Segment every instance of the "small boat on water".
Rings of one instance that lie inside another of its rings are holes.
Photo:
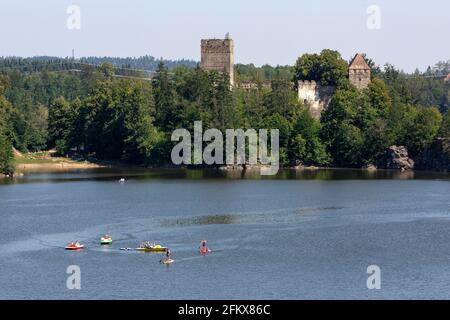
[[[206,245],[207,240],[206,242],[206,240],[202,240],[201,243],[199,250],[200,253],[203,254],[207,254],[211,252],[211,251]]]
[[[103,245],[108,245],[112,244],[113,241],[111,236],[107,235],[105,235],[100,238],[100,244]]]
[[[156,245],[155,243],[148,242],[144,242],[137,248],[134,250],[145,252],[165,252],[167,251],[167,247],[164,247],[160,245]]]
[[[84,245],[83,245],[78,242],[73,242],[71,243],[65,247],[65,250],[70,250],[75,251],[79,250],[84,249]]]

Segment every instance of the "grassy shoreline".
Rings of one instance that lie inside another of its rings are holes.
[[[14,162],[16,173],[20,174],[25,173],[29,171],[44,171],[48,170],[55,171],[62,170],[99,168],[108,167],[108,165],[90,162],[88,161],[78,161],[73,159],[62,157],[55,156],[55,154],[53,151],[49,151],[34,153],[28,153],[24,154],[14,150]]]

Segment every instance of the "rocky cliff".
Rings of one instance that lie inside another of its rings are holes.
[[[403,146],[396,146],[394,145],[389,148],[387,152],[386,161],[386,169],[395,169],[405,171],[414,169],[415,163],[409,156],[407,148]]]

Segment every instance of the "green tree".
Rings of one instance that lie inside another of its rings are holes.
[[[376,113],[376,116],[385,118],[387,115],[389,109],[392,105],[392,100],[389,94],[388,89],[386,85],[382,80],[376,78],[371,81],[365,93],[367,94],[370,106],[374,108]]]
[[[332,99],[329,106],[322,116],[322,123],[321,136],[332,158],[334,164],[340,166],[359,166],[362,162],[362,149],[364,140],[362,132],[358,125],[359,106],[361,102],[361,94],[356,90],[352,88],[348,90],[337,90]]]
[[[34,105],[30,97],[28,96],[24,98],[19,107],[11,107],[11,124],[13,141],[16,148],[24,152],[44,150],[46,148],[46,144],[48,137],[47,126],[48,128],[48,108],[42,104]]]
[[[449,109],[443,118],[443,119],[439,133],[440,136],[444,138],[450,138],[450,111]]]
[[[137,163],[144,163],[150,161],[155,146],[161,142],[164,137],[153,124],[153,119],[151,115],[154,109],[153,100],[145,95],[145,88],[143,84],[138,83],[132,85],[127,95],[123,100],[123,109],[125,113],[124,118],[124,142],[123,159]]]
[[[280,163],[284,165],[289,164],[288,149],[291,133],[292,128],[290,123],[284,117],[277,113],[269,116],[264,119],[262,123],[261,128],[269,130],[269,134],[271,129],[278,129],[279,131]]]
[[[236,104],[236,111],[239,119],[237,123],[237,127],[248,128],[258,128],[267,112],[266,111],[265,103],[269,94],[269,90],[262,88],[245,89],[235,88],[233,91],[234,100]]]
[[[13,162],[13,154],[11,140],[10,142],[9,138],[5,132],[5,129],[1,128],[0,129],[0,173],[7,175],[11,175],[13,174],[15,170]]]
[[[267,111],[267,115],[279,114],[288,120],[291,121],[299,111],[300,107],[297,96],[294,91],[290,82],[285,80],[272,80],[271,91],[267,95],[264,103]]]
[[[126,82],[120,80],[119,84],[111,79],[101,81],[98,81],[91,93],[83,102],[82,108],[85,119],[85,151],[89,153],[95,153],[98,157],[106,159],[119,159],[122,157],[123,145],[123,119],[124,113],[121,109],[122,94],[127,90],[126,86],[120,86]]]
[[[376,164],[383,158],[387,149],[393,142],[393,138],[391,133],[388,129],[387,117],[392,106],[392,103],[389,95],[388,90],[383,81],[375,78],[369,85],[367,89],[362,92],[357,100],[357,113],[355,125],[362,131],[364,139],[363,149],[361,150],[362,162],[368,164]]]
[[[8,101],[4,98],[3,94],[5,87],[5,82],[2,83],[2,77],[0,77],[0,173],[7,175],[12,175],[15,171],[13,160],[13,149],[10,136],[9,120],[10,112],[10,105]]]
[[[442,117],[438,109],[434,107],[430,108],[423,108],[419,109],[415,116],[413,120],[409,125],[406,136],[406,145],[410,153],[414,156],[420,154],[428,148],[429,148],[437,136],[442,122]]]
[[[185,128],[192,129],[193,121],[203,121],[204,128],[216,128],[223,131],[228,128],[233,128],[236,121],[235,105],[229,82],[229,77],[225,74],[214,71],[206,71],[199,68],[175,76],[175,87],[178,94],[180,114],[183,114],[182,119]]]
[[[335,164],[339,166],[360,166],[362,163],[362,149],[364,142],[363,134],[359,128],[345,121],[339,125],[336,133],[331,150]]]
[[[169,76],[168,71],[163,62],[160,62],[156,71],[155,76],[152,81],[154,98],[156,110],[155,124],[165,131],[173,131],[180,121],[180,113],[175,100],[175,94],[172,82]]]
[[[291,158],[294,162],[298,160],[307,165],[327,165],[330,161],[330,157],[326,149],[326,146],[322,142],[320,138],[321,125],[319,121],[313,118],[308,110],[302,110],[299,115],[294,125],[293,132],[293,138],[290,146],[292,150]]]
[[[114,65],[109,62],[105,62],[100,65],[99,70],[103,77],[107,79],[111,79],[114,75],[115,74],[114,69]]]
[[[408,104],[404,104],[397,101],[392,104],[388,111],[387,122],[387,128],[392,138],[393,144],[400,145],[405,145],[408,143],[406,141],[408,132],[416,116],[417,112],[417,108],[414,106]]]
[[[85,122],[85,142],[86,152],[95,153],[98,157],[108,159],[119,159],[137,163],[147,162],[151,156],[152,149],[160,141],[161,136],[153,124],[154,103],[151,88],[148,84],[140,81],[122,80],[116,81],[106,80],[98,83],[91,94],[83,101],[82,112]]]
[[[387,149],[393,144],[393,138],[388,128],[386,120],[381,118],[377,118],[368,124],[363,131],[363,135],[364,141],[361,152],[362,158],[362,162],[366,164],[376,164],[383,160]]]
[[[348,64],[337,51],[327,49],[323,49],[320,54],[303,54],[297,61],[295,67],[295,72],[294,81],[303,80],[313,80],[318,82],[323,85],[336,86],[342,85],[348,82],[347,78],[348,72]]]
[[[71,103],[70,107],[69,120],[69,135],[67,139],[68,146],[71,148],[75,148],[78,152],[82,151],[85,144],[86,118],[86,114],[87,110],[83,107],[83,103],[79,98],[75,98]]]
[[[65,97],[59,97],[53,101],[50,107],[48,116],[49,120],[49,127],[48,131],[49,139],[49,146],[55,146],[59,154],[66,154],[70,148],[69,143],[70,136],[72,132],[71,127],[72,112],[70,103],[66,101]]]

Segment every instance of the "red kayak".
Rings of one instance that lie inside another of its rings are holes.
[[[80,250],[84,248],[84,245],[81,244],[77,242],[78,243],[71,243],[67,246],[65,248],[66,250],[70,250],[74,251],[76,250]]]

